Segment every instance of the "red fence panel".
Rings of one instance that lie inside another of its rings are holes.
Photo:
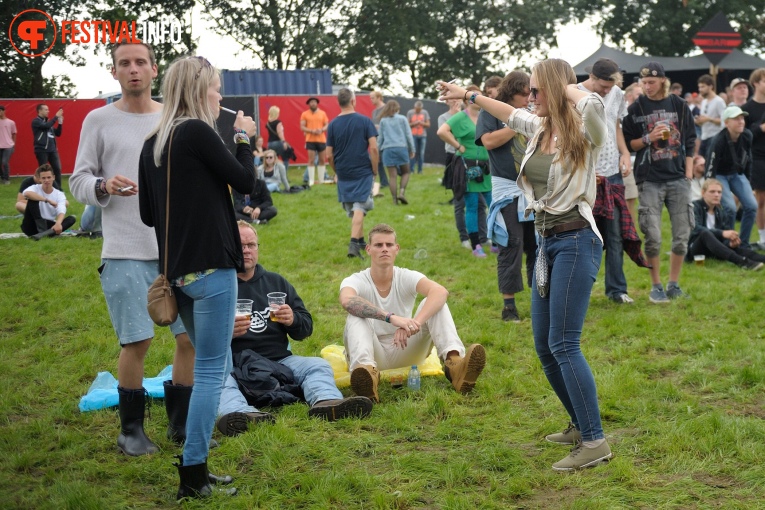
[[[320,100],[319,108],[325,111],[330,121],[339,115],[340,111],[336,96],[332,95],[310,96],[295,95],[283,96],[268,95],[258,97],[259,110],[259,133],[266,137],[267,133],[266,126],[268,119],[268,111],[272,105],[280,108],[279,118],[283,124],[286,141],[294,147],[297,158],[296,164],[307,164],[307,153],[305,147],[305,137],[300,128],[300,115],[308,109],[306,102],[309,97],[316,97]],[[356,112],[369,117],[374,107],[367,95],[356,95]]]
[[[38,166],[33,149],[33,137],[31,125],[32,121],[37,115],[37,104],[48,104],[50,119],[60,107],[64,109],[64,121],[61,137],[55,138],[61,161],[62,173],[69,174],[73,172],[82,124],[86,115],[91,111],[106,104],[106,100],[100,99],[0,99],[0,103],[6,106],[6,117],[15,121],[17,129],[17,138],[14,152],[10,161],[11,176],[19,176],[32,175]]]

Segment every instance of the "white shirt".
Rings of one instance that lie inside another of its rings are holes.
[[[614,86],[603,99],[605,105],[606,123],[608,131],[608,136],[605,144],[601,149],[597,160],[595,164],[595,171],[598,176],[605,177],[609,177],[616,174],[620,171],[619,166],[619,153],[616,136],[617,132],[616,127],[618,122],[627,115],[627,107],[624,97],[623,91],[618,87]],[[579,89],[588,92],[593,92],[584,87],[581,83],[577,85]]]
[[[56,208],[46,202],[39,202],[39,208],[41,217],[47,220],[55,222],[56,218],[59,214],[66,214],[66,197],[63,192],[53,188],[51,193],[45,193],[41,184],[34,184],[24,190],[23,195],[29,199],[28,192],[34,192],[56,203]]]

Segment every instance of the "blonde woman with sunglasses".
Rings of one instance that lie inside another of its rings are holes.
[[[216,127],[221,102],[219,72],[204,57],[186,57],[175,61],[167,69],[162,84],[163,108],[159,124],[148,136],[143,148],[139,164],[139,202],[141,219],[148,226],[154,228],[159,249],[159,268],[167,268],[165,275],[174,289],[180,315],[195,349],[194,382],[186,425],[186,439],[178,467],[180,482],[177,499],[203,497],[212,493],[207,463],[208,451],[223,382],[231,364],[230,351],[237,294],[236,273],[244,270],[242,248],[228,187],[247,194],[254,187],[255,176],[250,138],[256,131],[256,122],[239,111],[234,121],[236,156],[232,155],[221,138]],[[166,213],[169,186],[169,219]]]
[[[576,77],[570,65],[559,59],[549,59],[534,65],[530,79],[530,101],[534,106],[534,114],[445,82],[439,82],[443,99],[463,99],[476,104],[528,138],[527,148],[516,183],[529,201],[526,211],[535,213],[535,226],[540,239],[532,289],[532,325],[535,347],[546,377],[570,417],[570,424],[563,432],[546,436],[549,442],[575,446],[568,455],[551,466],[555,471],[568,471],[594,466],[611,458],[612,453],[603,433],[595,382],[591,369],[580,349],[580,339],[592,289],[602,258],[602,238],[596,227],[592,209],[596,194],[595,162],[607,136],[605,109],[601,96],[580,90],[576,87]]]

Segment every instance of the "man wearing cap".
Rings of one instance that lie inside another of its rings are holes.
[[[10,177],[9,160],[14,150],[17,133],[16,125],[14,121],[6,117],[5,106],[0,105],[0,177],[5,185],[10,185]]]
[[[595,165],[595,171],[599,181],[604,178],[612,191],[624,197],[624,184],[623,177],[631,172],[630,152],[626,145],[620,120],[628,113],[622,90],[614,85],[621,76],[619,67],[613,60],[602,58],[585,69],[589,74],[588,79],[578,85],[579,89],[589,92],[594,92],[603,97],[604,102],[609,136],[599,155]],[[627,284],[623,269],[623,252],[621,226],[621,210],[614,205],[612,218],[606,220],[605,238],[606,250],[605,290],[607,297],[618,303],[630,304],[634,302],[627,292]],[[598,195],[596,202],[601,203],[604,199],[605,186],[598,186]]]
[[[752,168],[752,134],[746,127],[747,113],[737,106],[729,106],[722,113],[723,130],[711,139],[706,166],[706,178],[716,178],[723,187],[722,202],[726,218],[725,230],[735,230],[736,205],[733,196],[737,197],[742,207],[741,229],[739,236],[742,247],[748,247],[749,241],[757,210],[757,206],[749,180]]]
[[[755,245],[756,248],[765,250],[765,68],[759,68],[752,72],[749,80],[755,92],[752,97],[741,109],[749,114],[747,118],[748,128],[753,133],[752,148],[752,161],[751,184],[754,191],[758,206],[756,221],[760,242]]]
[[[701,142],[698,153],[707,158],[707,152],[712,138],[723,129],[721,118],[722,113],[726,106],[725,101],[715,93],[715,82],[711,75],[705,74],[700,76],[697,83],[699,92],[703,99],[700,108],[702,113],[695,118],[695,123],[701,127]]]
[[[314,180],[315,160],[318,152],[319,158],[318,175],[317,179],[321,182],[324,180],[326,169],[326,133],[329,123],[328,118],[325,112],[318,108],[319,103],[319,99],[315,97],[309,97],[306,103],[310,108],[301,114],[300,121],[300,125],[306,140],[306,147],[308,154],[308,162],[307,169],[309,186],[314,186]]]
[[[640,68],[641,84],[644,91],[628,109],[627,117],[623,119],[623,130],[626,144],[636,152],[635,175],[639,190],[639,226],[645,237],[645,251],[650,267],[652,283],[649,300],[654,303],[667,303],[671,299],[687,296],[679,287],[679,278],[693,224],[689,210],[694,146],[696,137],[693,118],[684,100],[673,94],[669,94],[663,66],[657,62],[649,62]],[[672,227],[672,247],[670,257],[669,280],[666,293],[661,281],[660,267],[662,208],[665,204],[668,210]]]
[[[750,93],[749,82],[743,78],[735,78],[730,82],[731,100],[727,106],[735,106],[742,107],[747,102]]]

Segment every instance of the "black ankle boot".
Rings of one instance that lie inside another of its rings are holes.
[[[186,438],[186,423],[193,386],[174,385],[171,380],[163,381],[164,391],[164,398],[165,406],[168,418],[167,438],[171,440],[178,445],[182,445]]]
[[[118,437],[117,445],[125,455],[138,456],[158,452],[158,447],[146,436],[143,426],[145,407],[145,389],[125,389],[118,386],[119,402],[119,411],[121,426],[121,432]]]
[[[214,490],[211,484],[210,475],[208,471],[207,462],[189,466],[184,466],[182,456],[178,456],[179,463],[175,465],[178,470],[180,481],[179,488],[177,494],[177,501],[186,498],[204,498],[210,496]],[[234,495],[238,492],[236,488],[229,488],[227,489],[218,489],[219,492],[229,495]],[[227,479],[231,477],[224,477]]]

